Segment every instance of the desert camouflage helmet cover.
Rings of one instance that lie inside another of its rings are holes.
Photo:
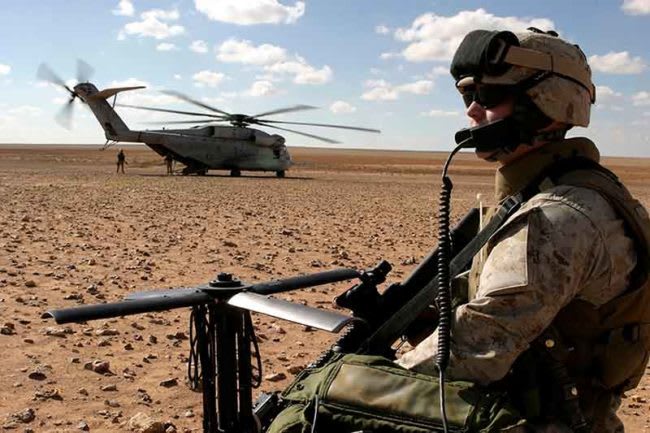
[[[477,80],[481,83],[492,84],[517,84],[541,71],[553,72],[552,74],[526,90],[533,103],[546,115],[551,119],[573,125],[588,126],[590,115],[590,106],[595,100],[595,88],[591,80],[591,71],[584,53],[578,46],[567,42],[556,36],[534,31],[515,33],[520,47],[510,46],[503,59],[505,63],[512,65],[506,72],[500,75],[483,75]]]

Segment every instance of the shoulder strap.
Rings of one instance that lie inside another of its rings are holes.
[[[370,336],[357,353],[377,353],[377,348],[388,347],[403,334],[405,330],[420,314],[426,308],[434,301],[438,293],[438,277],[435,276],[405,304],[391,316]],[[519,193],[509,197],[503,201],[499,209],[486,226],[471,240],[461,250],[452,260],[449,267],[450,275],[454,278],[464,270],[471,262],[474,257],[498,229],[520,206],[525,201],[523,194]]]
[[[634,240],[637,252],[637,265],[634,272],[638,282],[643,282],[648,278],[650,269],[650,218],[644,206],[634,198],[614,173],[592,160],[582,157],[572,157],[557,162],[547,169],[523,192],[528,199],[537,193],[557,185],[568,185],[591,189],[601,194],[611,205],[624,222],[629,235]]]

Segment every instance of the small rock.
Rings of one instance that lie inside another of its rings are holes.
[[[107,392],[112,391],[117,391],[117,386],[114,384],[108,384],[110,385],[105,385],[100,388],[102,392],[103,391]]]
[[[149,416],[145,414],[140,412],[138,413],[129,420],[128,423],[129,428],[136,430],[141,433],[165,433],[164,427],[162,423],[154,420]]]
[[[77,392],[82,395],[87,396],[89,395],[88,391],[85,388],[81,387],[83,388],[79,388]]]
[[[105,400],[104,403],[106,406],[114,408],[120,407],[120,403],[118,401],[114,400]]]
[[[278,373],[273,373],[265,376],[264,379],[268,381],[273,382],[284,380],[286,377],[286,375],[284,373],[280,372]]]
[[[295,375],[296,374],[300,373],[306,367],[302,366],[294,365],[295,366],[291,366],[288,368],[288,372]]]
[[[111,373],[110,369],[110,365],[108,361],[98,360],[94,360],[91,362],[89,362],[84,365],[84,369],[90,370],[100,374],[109,374]]]
[[[119,331],[115,329],[99,329],[101,330],[96,330],[95,333],[98,336],[112,336],[119,335]]]
[[[177,386],[178,384],[178,382],[176,378],[169,378],[160,382],[160,386],[167,387],[167,388]]]
[[[50,389],[52,390],[37,391],[35,394],[34,400],[46,400],[50,399],[55,400],[62,401],[63,399],[58,389]]]
[[[53,336],[57,337],[66,338],[67,336],[68,335],[73,333],[72,329],[68,327],[64,328],[52,327],[46,327],[43,331],[44,334],[49,336]]]
[[[5,335],[14,335],[16,334],[16,330],[12,327],[7,326],[3,326],[1,327],[0,328],[0,334]]]
[[[38,285],[32,280],[28,280],[24,283],[26,287],[31,288],[35,287]]]
[[[35,413],[34,409],[30,408],[27,408],[22,411],[15,413],[11,415],[12,420],[19,422],[26,423],[28,423],[34,420],[36,416]]]
[[[84,431],[89,431],[90,429],[88,425],[85,421],[81,421],[77,426],[78,429]]]
[[[192,409],[189,409],[182,415],[187,418],[191,418],[195,416],[194,411],[193,413]]]

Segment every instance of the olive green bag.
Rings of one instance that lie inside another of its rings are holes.
[[[383,357],[348,354],[337,356],[322,368],[304,370],[292,385],[283,392],[282,399],[289,404],[274,420],[267,433],[351,432],[355,431],[412,433],[443,432],[439,400],[439,383],[437,378],[408,371]],[[446,382],[446,409],[449,432],[505,432],[526,422],[509,403],[505,393],[487,390],[467,382]]]

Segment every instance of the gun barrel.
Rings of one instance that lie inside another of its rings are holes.
[[[111,303],[89,305],[48,311],[43,317],[51,317],[55,319],[56,323],[61,324],[117,317],[155,311],[160,311],[191,306],[208,303],[214,300],[210,295],[198,289],[178,289],[184,291],[180,293],[176,290],[170,290],[168,294],[162,294],[155,296],[138,299],[128,300]]]
[[[260,294],[270,294],[310,287],[357,278],[360,276],[360,272],[353,269],[342,268],[338,269],[284,279],[261,283],[253,285],[248,290]]]

